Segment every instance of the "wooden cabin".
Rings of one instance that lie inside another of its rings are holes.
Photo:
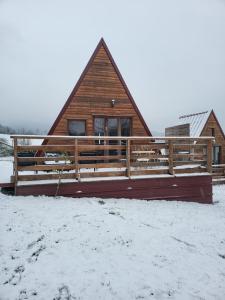
[[[101,39],[81,76],[50,130],[47,136],[12,136],[14,143],[14,172],[11,178],[15,195],[38,195],[79,197],[89,197],[143,199],[151,200],[156,199],[172,199],[205,203],[212,203],[211,150],[212,138],[184,138],[185,142],[179,143],[182,138],[153,137],[144,120],[121,75],[103,39]],[[203,160],[193,160],[196,151],[207,152]],[[30,145],[20,145],[19,140],[26,137],[31,140]],[[177,149],[181,149],[184,153],[177,155]],[[37,138],[43,141],[42,145],[36,142]],[[194,152],[189,153],[190,146]],[[32,152],[32,157],[27,154]],[[26,154],[22,157],[21,152]]]
[[[121,75],[119,70],[104,40],[101,39],[78,81],[51,128],[48,135],[83,136],[151,136],[150,131],[143,118]]]
[[[216,139],[213,145],[212,154],[213,164],[217,165],[221,164],[225,164],[225,136],[221,126],[213,110],[207,111],[193,114],[180,116],[179,119],[178,124],[174,126],[165,129],[165,136],[188,136],[196,138],[206,136],[212,136]]]

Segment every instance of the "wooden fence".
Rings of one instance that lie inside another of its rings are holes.
[[[12,179],[16,186],[21,181],[70,179],[79,181],[83,178],[98,178],[124,176],[128,177],[163,174],[173,174],[212,172],[212,148],[213,138],[209,137],[194,138],[186,137],[118,137],[106,136],[102,137],[96,136],[27,136],[13,135],[14,147],[14,172]],[[20,140],[29,140],[28,145],[20,145]],[[40,143],[36,142],[40,139]]]

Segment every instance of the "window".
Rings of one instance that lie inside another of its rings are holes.
[[[117,136],[119,135],[118,132],[119,131],[118,128],[119,130],[118,125],[119,125],[118,118],[108,118],[107,126],[108,136]]]
[[[98,117],[94,119],[94,135],[97,136],[104,136],[105,134],[105,119],[102,117]],[[95,142],[95,143],[101,145],[99,144],[104,144],[104,140],[100,140],[100,139],[96,141]]]
[[[131,134],[131,119],[129,118],[122,118],[120,119],[121,131],[121,136],[130,136]]]
[[[215,136],[215,128],[211,128],[211,136]]]
[[[68,120],[68,131],[69,135],[74,136],[85,136],[86,134],[86,124],[85,120]]]
[[[98,117],[94,119],[94,135],[97,136],[104,136],[105,130],[105,119],[101,117]]]

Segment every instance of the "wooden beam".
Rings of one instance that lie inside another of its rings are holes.
[[[126,155],[99,155],[97,156],[79,156],[78,159],[80,161],[89,161],[106,160],[115,160],[126,159]]]
[[[208,140],[207,145],[207,169],[208,173],[210,173],[211,175],[212,171],[212,155],[213,147],[212,140]]]
[[[61,161],[72,161],[74,160],[74,156],[66,156],[66,159],[65,156],[59,156],[55,157],[53,156],[51,157],[17,157],[17,161],[20,162],[37,162],[54,161],[56,162]]]
[[[130,178],[130,140],[127,140],[126,143],[126,164],[127,170],[126,168],[127,177]]]
[[[78,139],[75,139],[74,152],[74,157],[75,167],[76,179],[79,179],[80,178],[79,173],[78,158],[79,154],[78,149]]]
[[[42,165],[38,165],[22,166],[18,166],[17,169],[19,171],[60,171],[58,170],[64,171],[73,170],[75,169],[75,165],[73,164],[47,164],[49,165],[44,164]]]
[[[49,151],[58,152],[73,151],[74,149],[75,148],[71,145],[28,145],[24,146],[18,146],[18,152],[27,151],[43,151],[45,152]]]
[[[14,145],[14,164],[13,162],[14,166],[14,175],[13,173],[14,178],[15,190],[15,196],[17,191],[18,175],[18,163],[17,159],[18,143],[17,138],[15,138],[13,143]]]
[[[193,165],[197,164],[201,165],[206,164],[207,160],[194,160],[190,161],[173,161],[173,165],[175,166],[186,165]]]
[[[24,175],[18,175],[18,181],[30,181],[47,180],[58,180],[60,176],[61,179],[75,179],[74,176],[76,174],[72,173],[55,174],[51,174],[47,173],[49,174],[42,174]]]
[[[169,171],[169,173],[170,175],[174,175],[173,164],[173,144],[171,140],[169,140],[168,143],[169,152],[168,155]]]
[[[81,172],[80,175],[81,178],[90,178],[94,177],[92,178],[101,177],[113,177],[122,176],[126,176],[126,171],[107,171],[103,172]]]

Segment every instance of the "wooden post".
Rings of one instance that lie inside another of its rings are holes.
[[[212,139],[209,139],[207,142],[207,171],[208,173],[212,173],[212,151],[213,147],[212,149],[213,144],[212,143]]]
[[[172,140],[168,140],[168,149],[169,151],[168,156],[169,170],[168,169],[169,174],[174,175],[173,162],[173,145]]]
[[[127,168],[126,173],[127,171],[127,176],[130,180],[130,141],[131,140],[127,139],[126,144],[126,164]]]
[[[78,159],[79,152],[78,151],[78,140],[76,137],[75,142],[74,156],[75,168],[75,176],[77,180],[80,180],[79,172]]]
[[[18,175],[18,167],[17,169],[18,165],[17,156],[18,155],[17,151],[18,153],[17,145],[18,147],[18,142],[16,137],[15,136],[13,141],[14,151],[14,192],[16,196],[17,191]]]

